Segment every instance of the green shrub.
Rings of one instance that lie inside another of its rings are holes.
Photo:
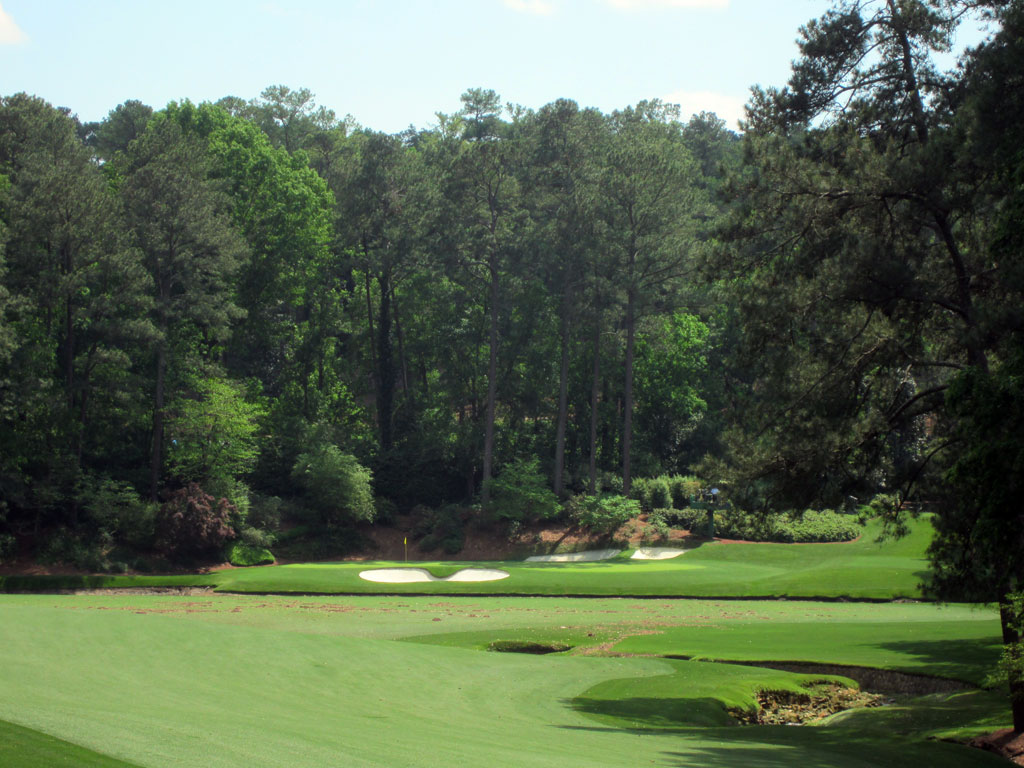
[[[36,554],[37,559],[43,564],[62,564],[93,573],[107,572],[111,565],[106,553],[111,549],[113,541],[111,535],[103,531],[94,536],[81,536],[67,529],[61,528],[51,533]]]
[[[663,515],[668,523],[673,527],[694,531],[694,525],[698,520],[698,516],[702,512],[687,507],[687,508],[667,510],[663,511]]]
[[[677,510],[681,510],[686,509],[689,505],[690,499],[696,496],[700,489],[702,484],[698,478],[691,476],[682,476],[676,475],[669,479],[670,492],[672,500],[672,507]]]
[[[143,500],[129,483],[114,480],[104,475],[98,476],[86,475],[80,480],[76,489],[76,502],[101,535],[109,535],[114,540],[136,549],[148,549],[153,543],[157,505]]]
[[[658,509],[663,509],[672,506],[671,501],[670,488],[667,476],[663,476],[650,479],[647,484],[646,503],[646,508],[651,511]]]
[[[239,540],[249,546],[256,549],[270,549],[274,544],[277,537],[275,533],[246,525],[239,529],[238,536]]]
[[[698,494],[701,487],[701,480],[691,476],[674,476],[663,475],[656,477],[648,478],[638,477],[633,480],[630,496],[639,502],[645,511],[670,508],[681,509],[688,507],[691,499]]]
[[[715,534],[718,538],[787,543],[823,543],[853,540],[860,535],[861,525],[855,517],[837,513],[831,510],[817,511],[808,510],[802,514],[787,514],[753,515],[737,510],[721,509],[715,511]],[[707,512],[702,510],[686,509],[666,512],[665,516],[673,525],[703,535],[707,528]]]
[[[623,490],[622,478],[617,474],[609,472],[600,472],[598,478],[598,488],[601,492],[621,495]]]
[[[298,456],[291,474],[292,479],[302,488],[304,500],[318,515],[324,525],[337,525],[371,521],[375,513],[371,484],[371,473],[351,455],[341,452],[335,445],[325,444]]]
[[[278,535],[273,549],[279,557],[294,560],[312,561],[338,557],[368,547],[368,542],[357,529],[349,527],[296,526]]]
[[[567,503],[567,510],[571,518],[581,527],[596,533],[609,534],[613,532],[629,520],[640,514],[640,507],[636,500],[614,495],[593,496],[583,494],[572,497]]]
[[[629,497],[637,502],[643,508],[647,508],[648,492],[648,479],[642,477],[632,478]]]
[[[0,533],[0,565],[6,560],[14,557],[16,550],[16,541],[12,535],[5,533]]]
[[[456,554],[462,550],[465,540],[464,509],[456,505],[447,505],[437,510],[422,510],[423,513],[414,530],[414,535],[422,536],[418,544],[419,550],[429,552],[439,548],[446,554]]]
[[[225,553],[225,559],[232,565],[238,567],[244,567],[268,564],[273,564],[275,560],[269,549],[261,547],[255,547],[239,539],[227,546]]]
[[[665,509],[658,509],[649,514],[647,521],[648,525],[647,532],[652,540],[662,542],[668,541],[670,532],[670,527],[665,513],[672,511]]]
[[[491,480],[491,497],[490,512],[496,519],[512,523],[527,524],[556,517],[561,509],[557,497],[549,487],[547,479],[539,470],[539,462],[535,456],[528,459],[518,459],[506,467],[499,476]]]
[[[701,536],[706,535],[707,529],[707,511],[686,507],[681,509],[661,510],[663,516],[667,523],[676,528],[684,529]]]
[[[253,494],[251,499],[249,512],[246,519],[249,526],[263,531],[274,532],[280,528],[282,513],[282,500],[276,496],[265,496],[258,494]]]
[[[247,484],[235,478],[221,478],[210,478],[202,485],[205,491],[216,498],[224,498],[230,503],[234,510],[230,524],[238,531],[247,520],[251,507],[250,490]]]
[[[876,494],[869,503],[861,508],[861,515],[866,519],[880,516],[891,517],[900,501],[899,495],[892,493]]]
[[[728,509],[714,511],[715,534],[718,538],[735,539],[758,542],[777,541],[782,541],[777,530],[780,515],[769,515],[749,514],[740,510]]]
[[[814,511],[809,510],[798,516],[781,516],[777,526],[777,541],[804,542],[836,542],[853,540],[860,535],[862,527],[855,517],[830,510]]]

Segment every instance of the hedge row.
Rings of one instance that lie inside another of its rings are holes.
[[[765,542],[796,543],[820,543],[849,541],[855,539],[861,534],[862,527],[857,517],[843,514],[830,510],[817,511],[809,510],[799,514],[780,514],[760,515],[750,514],[737,510],[715,511],[715,536],[721,538]],[[707,511],[694,509],[674,510],[658,510],[671,525],[703,534],[707,529]]]
[[[688,508],[690,502],[700,491],[703,484],[698,478],[691,476],[664,475],[653,478],[634,478],[631,487],[630,496],[638,502],[647,512],[666,508],[681,510]]]

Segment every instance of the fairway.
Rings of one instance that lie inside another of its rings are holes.
[[[99,577],[93,582],[129,586],[187,584],[214,587],[192,595],[143,594],[0,595],[0,677],[6,694],[0,702],[0,765],[194,766],[552,766],[903,766],[907,761],[936,766],[997,765],[999,759],[954,743],[1007,725],[1005,696],[982,688],[1000,653],[999,621],[994,608],[914,602],[864,602],[917,595],[929,523],[921,519],[905,539],[878,543],[876,526],[855,542],[821,545],[711,543],[669,560],[631,560],[629,551],[600,562],[414,563],[308,563],[180,576]],[[915,675],[923,690],[884,692],[885,706],[845,711],[799,728],[776,725],[738,726],[736,719],[757,711],[760,690],[807,696],[825,679],[853,686],[860,667]],[[789,661],[829,666],[795,673],[774,667]],[[488,651],[522,647],[561,652],[539,655]],[[767,595],[800,596],[803,600],[744,600]],[[715,599],[677,599],[706,593]]]
[[[815,677],[752,667],[614,654],[642,642],[644,654],[688,652],[711,657],[701,638],[722,657],[740,658],[741,641],[719,642],[730,634],[759,644],[766,626],[774,630],[773,658],[788,638],[791,655],[917,671],[957,673],[959,678],[976,681],[998,652],[998,622],[992,610],[913,604],[884,605],[725,601],[535,598],[293,597],[208,594],[194,597],[144,595],[0,596],[0,675],[5,693],[0,705],[5,731],[33,734],[35,738],[0,742],[0,764],[47,765],[46,748],[63,755],[72,744],[97,765],[194,766],[290,765],[429,766],[823,765],[836,766],[902,765],[908,760],[936,766],[997,765],[999,761],[974,749],[928,740],[931,735],[988,731],[1003,723],[1005,704],[992,693],[968,693],[970,704],[950,703],[950,695],[859,712],[826,726],[732,726],[725,707],[748,708],[758,688],[796,690]],[[576,648],[553,656],[487,653],[486,642],[510,637],[560,638]],[[941,670],[920,661],[933,652],[933,643],[947,649]],[[905,720],[897,731],[885,725],[893,717]],[[950,707],[965,718],[950,723]]]
[[[1024,261],[1024,0],[491,0],[483,3],[221,2],[190,4],[0,0],[0,40],[11,92],[0,94],[0,768],[969,768],[1024,763]]]

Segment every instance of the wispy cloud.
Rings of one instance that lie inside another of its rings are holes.
[[[15,45],[27,41],[27,37],[17,25],[9,14],[3,10],[2,4],[0,7],[0,45]]]
[[[548,0],[503,0],[504,5],[508,8],[517,12],[545,16],[552,15],[555,10],[554,4]]]
[[[743,99],[716,92],[704,91],[691,91],[679,90],[667,95],[663,99],[666,103],[678,104],[680,108],[680,118],[685,121],[695,114],[702,112],[713,112],[720,118],[724,120],[729,128],[735,130],[737,126],[738,121],[745,118],[744,108],[745,104]]]
[[[727,9],[731,0],[605,0],[606,4],[616,9],[632,11],[654,8],[710,9]]]

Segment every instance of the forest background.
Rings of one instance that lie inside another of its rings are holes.
[[[800,54],[787,87],[753,90],[741,136],[708,112],[682,122],[675,107],[654,100],[606,113],[563,99],[535,109],[503,104],[495,92],[474,87],[432,128],[386,135],[338,118],[305,90],[273,85],[256,98],[154,108],[130,99],[93,124],[32,95],[14,94],[0,101],[0,560],[24,552],[101,567],[152,551],[173,559],[203,557],[231,538],[262,546],[295,526],[321,555],[351,547],[352,525],[415,509],[453,509],[446,518],[511,526],[562,513],[561,500],[633,494],[636,477],[698,475],[697,485],[719,484],[746,511],[839,507],[887,494],[896,526],[907,499],[923,501],[937,512],[934,593],[989,600],[1016,591],[1023,576],[1019,492],[1021,472],[1020,233],[1022,206],[1022,3],[945,0],[843,0],[800,31]],[[988,23],[992,35],[946,71],[938,69],[958,26],[967,21]]]

